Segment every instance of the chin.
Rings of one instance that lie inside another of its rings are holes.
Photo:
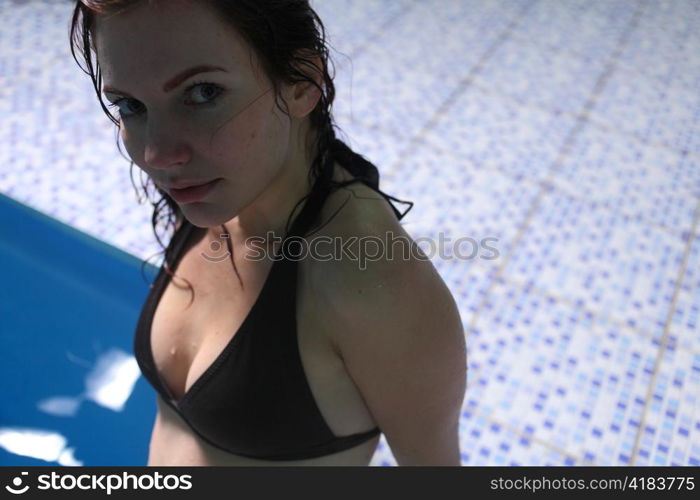
[[[221,217],[217,217],[212,215],[208,215],[204,213],[199,213],[196,208],[192,209],[188,209],[182,210],[184,217],[193,226],[205,229],[221,225],[225,220]]]
[[[217,213],[208,213],[204,203],[196,204],[191,204],[186,208],[181,208],[184,217],[194,226],[201,228],[216,228],[221,226],[228,222],[238,214],[230,216],[221,212]]]

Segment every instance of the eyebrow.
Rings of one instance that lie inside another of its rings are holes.
[[[174,89],[184,81],[193,76],[200,73],[207,72],[220,71],[227,72],[227,70],[218,66],[204,65],[194,66],[179,73],[166,82],[163,86],[163,92],[168,92]],[[127,97],[131,97],[128,93],[109,86],[104,86],[102,92],[122,95]]]

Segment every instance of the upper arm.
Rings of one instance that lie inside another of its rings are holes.
[[[362,395],[373,417],[384,434],[399,465],[460,465],[459,434],[459,421],[466,385],[466,346],[461,319],[452,295],[429,261],[413,259],[369,262],[365,271],[351,265],[335,266],[336,276],[326,275],[327,307],[324,314],[328,314],[332,328],[331,337],[349,373]]]

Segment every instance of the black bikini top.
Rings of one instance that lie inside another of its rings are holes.
[[[376,427],[365,432],[337,437],[326,423],[313,397],[301,361],[298,349],[296,323],[296,259],[281,258],[274,261],[259,296],[235,335],[211,365],[179,400],[175,399],[155,367],[150,342],[150,334],[154,312],[170,278],[162,265],[142,309],[135,333],[133,346],[136,359],[144,376],[168,405],[177,413],[198,436],[213,446],[236,455],[265,460],[300,460],[329,454],[351,448],[380,434],[380,429]],[[413,202],[399,200],[379,191],[379,175],[375,166],[336,139],[330,154],[355,177],[341,185],[361,181],[386,198],[412,205],[402,214],[389,202],[399,220],[412,208]],[[291,227],[288,236],[302,236],[312,224],[330,190],[313,199],[309,198]],[[185,243],[194,227],[186,219],[168,246],[165,258],[174,273],[184,252]]]

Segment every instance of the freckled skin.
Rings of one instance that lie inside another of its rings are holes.
[[[211,228],[210,238],[216,240],[223,223],[236,243],[255,235],[265,235],[267,231],[281,232],[294,205],[310,191],[307,173],[316,152],[312,146],[315,132],[310,130],[309,114],[318,102],[319,94],[313,85],[304,82],[293,85],[281,84],[281,99],[287,102],[290,116],[286,116],[276,105],[274,91],[255,54],[236,30],[223,24],[201,3],[169,0],[165,9],[160,2],[143,2],[121,14],[96,19],[95,42],[104,85],[127,91],[132,98],[122,109],[141,111],[135,115],[121,118],[121,135],[127,152],[133,161],[160,186],[179,180],[209,181],[221,177],[217,186],[200,202],[179,204],[184,215],[194,226]],[[162,84],[184,69],[203,64],[219,66],[227,71],[201,73],[190,78],[168,93],[163,93]],[[210,104],[197,107],[194,103],[206,102],[197,87],[185,93],[186,87],[200,80],[223,88]],[[122,96],[106,94],[113,101]]]

